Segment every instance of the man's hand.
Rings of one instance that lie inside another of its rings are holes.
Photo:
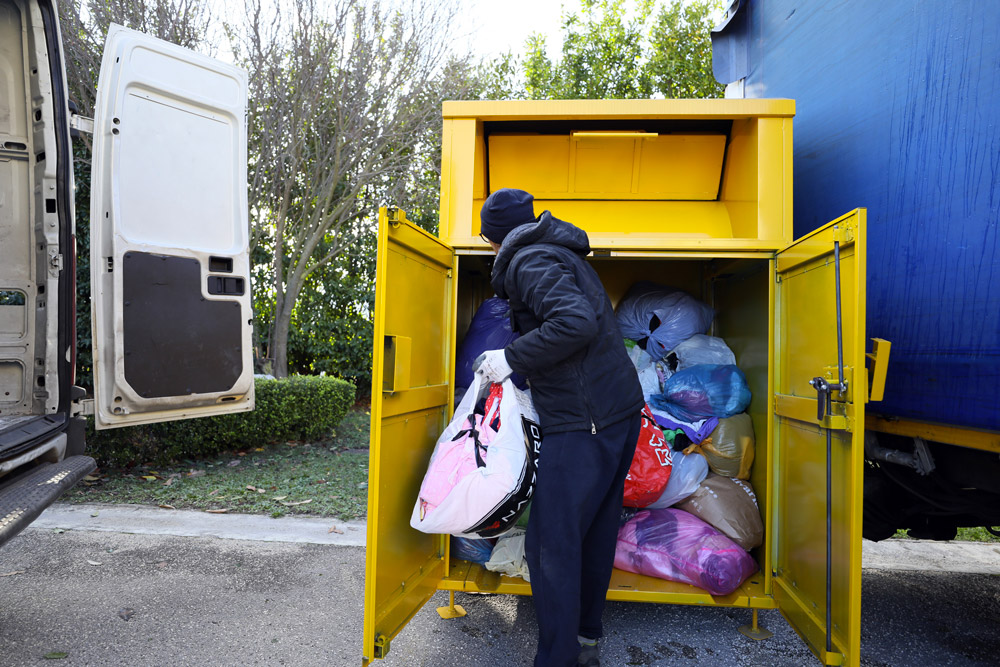
[[[506,359],[504,350],[489,350],[480,355],[473,364],[473,371],[481,374],[486,381],[500,383],[507,379],[513,372]]]

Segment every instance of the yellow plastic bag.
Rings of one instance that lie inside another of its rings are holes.
[[[685,454],[697,451],[705,456],[712,472],[729,478],[749,479],[754,456],[755,441],[751,419],[745,412],[732,417],[720,419],[719,423],[709,436],[699,444],[691,445],[684,450]]]

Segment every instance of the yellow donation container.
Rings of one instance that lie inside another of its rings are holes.
[[[749,409],[758,443],[751,477],[766,530],[764,545],[751,552],[761,569],[732,594],[716,597],[696,587],[615,570],[607,594],[611,600],[780,610],[824,664],[859,664],[863,427],[868,388],[865,366],[865,211],[858,208],[796,242],[792,238],[792,100],[534,101],[444,103],[440,232],[436,238],[407,221],[404,212],[388,208],[379,215],[363,663],[386,656],[391,641],[436,591],[530,594],[530,584],[450,557],[448,536],[422,534],[409,526],[409,518],[435,441],[452,416],[455,350],[481,302],[492,295],[489,279],[491,252],[478,236],[480,208],[489,193],[506,186],[534,193],[536,214],[545,210],[586,230],[594,252],[589,258],[615,305],[634,281],[649,280],[681,288],[716,308],[712,334],[726,339],[748,379],[753,397]]]

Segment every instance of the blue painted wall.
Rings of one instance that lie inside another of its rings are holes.
[[[716,78],[727,83],[745,77],[745,97],[795,98],[794,153],[795,233],[800,235],[859,205],[868,209],[868,335],[893,341],[885,401],[869,406],[880,413],[1000,431],[1000,239],[998,233],[1000,199],[1000,0],[903,2],[788,0],[745,0],[731,22],[713,37]]]

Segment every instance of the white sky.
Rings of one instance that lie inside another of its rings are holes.
[[[463,44],[468,44],[470,50],[484,57],[492,57],[509,50],[518,53],[523,52],[524,42],[531,33],[540,32],[547,37],[547,50],[550,58],[557,56],[561,48],[560,28],[561,24],[561,8],[566,6],[573,11],[579,9],[579,0],[569,0],[568,4],[561,0],[461,0],[464,23],[458,31]]]

